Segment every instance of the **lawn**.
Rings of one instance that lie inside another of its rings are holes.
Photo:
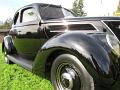
[[[0,46],[0,90],[53,90],[52,86],[50,81],[46,79],[39,76],[35,75],[34,74],[19,66],[15,64],[9,65],[4,63],[4,57],[2,53],[1,52],[1,43]]]

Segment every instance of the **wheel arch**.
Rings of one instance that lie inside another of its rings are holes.
[[[50,54],[47,59],[45,63],[45,75],[49,80],[50,76],[51,68],[53,63],[58,56],[62,54],[71,54],[75,56],[76,56],[75,53],[74,53],[67,49],[66,50],[64,49],[57,49],[51,53]]]
[[[95,83],[97,79],[98,80],[99,79],[99,75],[97,71],[96,72],[95,67],[91,62],[86,56],[87,55],[83,55],[85,54],[79,52],[76,50],[71,49],[67,48],[55,48],[48,56],[47,60],[46,58],[45,67],[45,75],[49,80],[50,78],[50,74],[52,65],[56,58],[60,55],[65,54],[69,54],[73,55],[79,59],[79,60],[83,65],[89,73],[93,78],[95,81]]]

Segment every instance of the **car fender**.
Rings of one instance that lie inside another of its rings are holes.
[[[75,56],[76,54],[78,58],[84,57],[84,59],[80,59],[80,60],[82,63],[86,68],[90,74],[94,77],[98,78],[100,76],[106,78],[112,78],[111,71],[110,67],[111,67],[110,59],[107,51],[100,45],[99,45],[95,39],[87,35],[76,32],[71,32],[63,34],[62,34],[54,37],[49,40],[43,45],[42,49],[41,49],[36,57],[35,62],[33,66],[33,70],[36,70],[34,69],[38,68],[39,71],[41,67],[42,69],[42,65],[45,69],[44,63],[45,64],[47,58],[50,54],[56,50],[60,50],[61,49],[72,52],[72,54],[73,52]],[[42,64],[41,61],[40,63],[38,58],[41,58]],[[43,69],[41,70],[44,72],[46,72]],[[37,67],[39,67],[40,65],[40,68]],[[113,78],[112,80],[114,81]]]

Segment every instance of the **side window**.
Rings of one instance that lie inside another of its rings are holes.
[[[37,20],[37,16],[36,12],[34,8],[31,8],[23,10],[22,14],[22,18],[21,22],[28,22]]]
[[[19,16],[19,11],[16,15],[15,13],[14,19],[14,23],[13,21],[14,25],[19,22],[18,18]]]

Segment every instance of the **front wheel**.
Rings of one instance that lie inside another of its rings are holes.
[[[94,84],[93,79],[89,73],[87,71],[83,65],[78,58],[70,54],[63,54],[59,56],[58,56],[53,63],[51,70],[51,80],[55,90],[94,90]]]

